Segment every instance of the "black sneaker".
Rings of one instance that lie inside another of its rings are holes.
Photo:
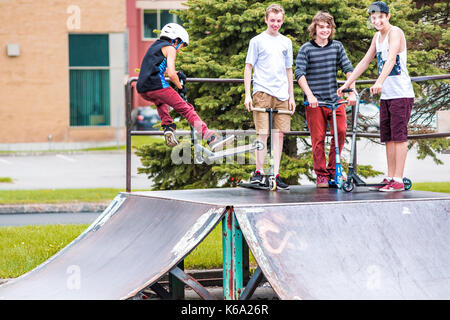
[[[162,126],[164,129],[164,134],[166,145],[170,147],[175,147],[179,143],[175,136],[174,131],[175,133],[176,128],[176,124],[172,123],[167,125],[162,125]]]
[[[249,182],[252,184],[261,184],[263,180],[264,176],[259,170],[258,170],[254,172]]]
[[[278,189],[285,190],[289,190],[289,185],[288,185],[282,181],[280,176],[279,173],[276,177],[277,190]]]
[[[215,135],[217,134],[213,134],[207,141],[208,144],[211,151],[215,151],[217,148],[222,147],[231,143],[234,141],[234,135],[231,135],[224,138],[220,138],[222,137]]]

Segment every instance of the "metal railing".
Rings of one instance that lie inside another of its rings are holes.
[[[157,135],[161,136],[165,133],[161,131],[136,131],[132,130],[132,123],[131,114],[134,98],[134,90],[133,83],[137,82],[138,77],[130,77],[125,86],[125,104],[126,136],[126,191],[131,192],[131,136],[150,136]],[[244,79],[209,78],[187,78],[186,82],[207,83],[226,83],[239,84],[244,82]],[[409,134],[407,138],[411,140],[450,137],[450,132],[446,132],[442,133]],[[442,75],[436,75],[411,77],[411,81],[418,82],[437,80],[450,79],[450,74],[446,74]],[[284,135],[293,136],[308,136],[310,135],[309,131],[290,131]],[[256,130],[233,130],[233,133],[237,135],[254,135]],[[358,137],[375,138],[379,138],[379,133],[357,133]],[[191,134],[191,130],[177,130],[177,135],[185,136]],[[375,83],[376,80],[358,80],[355,84],[370,84]],[[217,130],[217,133],[221,134],[227,132],[224,130]],[[345,81],[338,81],[338,84],[343,84]]]

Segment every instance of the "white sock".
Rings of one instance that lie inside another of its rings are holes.
[[[385,178],[389,181],[393,180],[393,177],[387,177]]]
[[[399,183],[403,183],[403,179],[402,178],[394,177],[393,180]]]

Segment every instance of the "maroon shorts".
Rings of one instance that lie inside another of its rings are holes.
[[[407,141],[408,132],[407,131],[412,108],[414,102],[414,98],[396,98],[398,99],[380,100],[380,142],[387,142],[391,141],[398,142],[402,142]]]

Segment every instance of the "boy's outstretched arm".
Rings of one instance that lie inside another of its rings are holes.
[[[368,50],[362,60],[360,61],[346,81],[337,91],[337,95],[341,97],[343,96],[343,94],[342,90],[350,88],[351,84],[357,80],[367,69],[369,67],[370,63],[375,56],[376,54],[376,35],[375,35],[372,40],[371,44]]]
[[[383,84],[386,79],[392,70],[395,64],[397,55],[401,52],[402,37],[401,32],[396,28],[392,28],[389,37],[389,50],[387,59],[378,78],[375,83],[370,89],[371,94],[381,94]]]
[[[253,67],[252,64],[245,64],[244,75],[244,82],[245,96],[245,100],[244,104],[248,112],[249,111],[250,111],[253,107],[251,91],[251,83],[252,71]]]
[[[296,106],[294,94],[293,74],[292,68],[287,68],[286,70],[288,81],[289,103],[288,101],[289,107],[290,112],[291,110],[291,114],[292,116],[295,112]]]

